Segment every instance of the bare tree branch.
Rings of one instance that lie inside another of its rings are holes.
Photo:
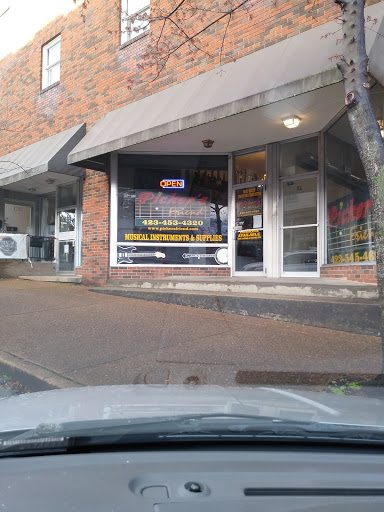
[[[0,13],[0,18],[6,14],[10,9],[10,7],[8,7],[1,15]]]

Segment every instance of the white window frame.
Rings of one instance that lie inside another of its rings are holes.
[[[129,19],[127,19],[127,14],[129,11],[129,5],[130,0],[121,0],[121,44],[125,44],[136,37],[146,32],[149,28],[143,28],[138,31],[131,30],[130,27],[131,23]],[[148,3],[141,9],[133,13],[129,14],[129,16],[133,16],[145,14],[145,13],[150,14],[150,0],[148,0]]]
[[[52,85],[60,80],[60,74],[61,52],[61,40],[60,36],[58,36],[46,44],[42,48],[42,90]],[[49,50],[55,45],[60,42],[60,47],[59,60],[48,64]],[[59,65],[59,79],[52,83],[50,77],[50,72],[55,66]]]

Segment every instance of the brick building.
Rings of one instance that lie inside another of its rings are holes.
[[[0,258],[9,263],[17,235],[28,235],[31,261],[54,261],[55,272],[81,275],[84,284],[104,284],[108,278],[195,276],[337,277],[375,283],[375,251],[367,184],[345,113],[342,78],[335,64],[339,58],[337,8],[330,0],[310,3],[305,0],[257,3],[236,13],[221,49],[226,23],[214,25],[199,40],[209,54],[183,46],[168,62],[165,70],[156,79],[154,66],[141,60],[156,35],[156,25],[151,30],[121,31],[122,10],[148,12],[149,6],[145,0],[92,0],[45,25],[26,46],[0,60]],[[370,63],[372,101],[380,123],[384,120],[383,2],[372,1],[366,9],[367,45]],[[184,28],[193,31],[192,21]]]

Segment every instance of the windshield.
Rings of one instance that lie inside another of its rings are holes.
[[[362,11],[367,56],[359,63],[340,43],[340,6],[323,2],[310,9],[299,2],[283,7],[248,1],[182,2],[90,0],[0,2],[0,454],[40,449],[146,442],[247,441],[266,445],[294,439],[297,443],[381,444],[384,426],[383,359],[383,193],[382,178],[384,95],[382,51],[384,38],[379,36],[384,14],[384,3],[372,4]],[[355,71],[369,60],[371,76],[342,80],[343,62]]]

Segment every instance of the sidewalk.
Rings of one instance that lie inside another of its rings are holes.
[[[141,383],[192,383],[230,385],[266,383],[302,375],[309,379],[316,375],[325,381],[334,375],[345,374],[376,376],[381,370],[381,340],[376,337],[270,320],[101,294],[90,293],[86,287],[65,284],[15,280],[0,280],[0,363],[11,365],[44,381],[48,387]]]

